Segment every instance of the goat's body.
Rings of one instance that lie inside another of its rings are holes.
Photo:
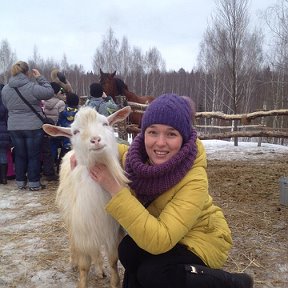
[[[124,107],[108,117],[99,114],[93,109],[89,107],[85,107],[80,109],[76,116],[74,121],[70,128],[59,127],[51,125],[43,125],[43,129],[49,134],[53,136],[59,136],[70,137],[73,149],[63,157],[60,170],[60,181],[56,198],[56,203],[59,208],[69,233],[71,260],[73,266],[78,266],[80,273],[79,288],[88,288],[88,274],[92,262],[97,265],[103,276],[103,260],[101,251],[104,246],[111,269],[110,274],[111,279],[110,282],[112,288],[119,287],[120,281],[117,267],[118,257],[118,245],[123,235],[120,225],[104,210],[107,203],[111,198],[110,194],[91,178],[89,174],[89,169],[98,163],[105,164],[113,177],[119,184],[126,185],[128,181],[120,165],[118,157],[118,148],[112,125],[126,118],[131,111],[130,107]],[[77,161],[76,167],[72,170],[70,160],[73,153]]]
[[[111,196],[98,184],[93,181],[89,175],[88,168],[83,165],[78,165],[71,171],[70,158],[74,152],[73,150],[66,154],[62,161],[60,173],[60,183],[57,192],[56,202],[61,212],[64,221],[67,227],[69,232],[71,260],[73,266],[78,266],[80,273],[80,287],[88,287],[87,286],[87,274],[84,278],[82,286],[81,285],[81,271],[86,271],[88,273],[92,262],[101,267],[102,263],[101,248],[105,247],[109,263],[111,267],[111,287],[118,287],[120,281],[117,268],[117,261],[118,259],[117,248],[121,238],[121,233],[119,224],[105,211],[105,207]]]

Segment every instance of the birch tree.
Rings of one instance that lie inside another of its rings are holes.
[[[7,83],[11,66],[16,62],[16,55],[12,50],[8,41],[8,40],[5,39],[0,42],[0,76],[2,73],[3,83]]]
[[[104,37],[100,47],[96,49],[96,51],[93,58],[93,63],[92,65],[94,72],[98,74],[100,70],[100,67],[103,71],[107,72],[106,71],[110,73],[116,70],[117,70],[118,62],[118,58],[119,40],[114,36],[114,32],[110,27],[107,34],[105,37]]]
[[[208,66],[208,70],[212,77],[212,81],[211,92],[217,94],[212,94],[212,98],[215,103],[211,106],[216,107],[216,102],[220,101],[223,108],[224,112],[237,114],[244,108],[243,103],[249,101],[253,89],[250,87],[250,96],[246,95],[248,85],[252,83],[251,78],[256,67],[259,67],[262,60],[261,45],[261,40],[259,32],[250,33],[248,26],[249,22],[248,5],[248,0],[218,0],[216,3],[216,12],[212,19],[212,23],[207,29],[203,43],[206,54],[202,55],[202,60],[206,58],[205,62]],[[237,130],[237,121],[235,121],[233,130]],[[238,146],[238,139],[235,137],[234,145]]]

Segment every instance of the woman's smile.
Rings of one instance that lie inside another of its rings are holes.
[[[148,155],[150,163],[154,165],[158,165],[164,163],[173,157],[180,150],[182,145],[183,139],[181,135],[177,130],[170,126],[161,124],[154,124],[150,126],[145,130],[145,145],[146,151]]]

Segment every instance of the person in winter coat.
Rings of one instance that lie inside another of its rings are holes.
[[[174,94],[164,94],[155,99],[147,108],[142,119],[141,131],[133,141],[130,147],[119,144],[120,157],[130,182],[126,188],[116,182],[105,165],[97,165],[90,170],[90,175],[94,181],[98,182],[112,197],[106,207],[106,211],[120,223],[127,233],[119,245],[119,258],[125,269],[123,287],[160,288],[177,287],[186,288],[199,287],[212,288],[253,288],[253,279],[245,273],[229,273],[221,269],[227,259],[232,243],[231,233],[221,208],[215,205],[208,191],[208,182],[206,170],[207,164],[206,153],[203,145],[192,125],[193,116],[191,106],[185,98]]]
[[[95,109],[99,113],[103,115],[108,116],[114,112],[119,109],[118,105],[115,103],[111,96],[107,96],[104,92],[102,87],[101,84],[97,83],[92,83],[90,86],[90,96],[85,103],[85,106],[89,106]]]
[[[41,146],[43,138],[42,122],[31,109],[20,97],[14,88],[18,88],[23,97],[44,117],[41,107],[41,100],[47,100],[54,96],[53,90],[48,80],[43,77],[37,69],[29,70],[28,64],[22,60],[12,66],[11,72],[12,76],[2,90],[2,100],[4,105],[8,111],[8,129],[15,151],[15,160],[16,182],[18,189],[25,189],[27,184],[30,191],[40,190],[46,187],[40,183],[41,161]]]
[[[4,85],[0,83],[0,184],[7,184],[7,176],[8,162],[8,158],[7,158],[9,150],[11,147],[11,142],[8,130],[7,131],[7,126],[8,112],[5,106],[3,105],[2,100],[1,92]]]
[[[65,127],[70,127],[74,120],[75,116],[79,109],[79,96],[76,94],[71,92],[67,92],[69,93],[66,93],[66,104],[64,110],[59,113],[59,118],[57,124],[58,126]],[[61,137],[61,149],[60,154],[57,161],[57,172],[59,172],[59,168],[61,161],[63,157],[67,152],[71,150],[71,143],[69,138],[67,137]]]
[[[58,150],[61,146],[61,139],[58,137],[52,137],[44,132],[42,147],[42,171],[44,176],[45,176],[47,181],[57,181],[58,177],[55,172],[54,164],[57,164],[58,156]],[[55,125],[57,124],[60,112],[62,112],[65,108],[65,103],[62,99],[66,99],[60,85],[55,82],[50,82],[51,85],[54,91],[54,97],[47,100],[43,101],[44,111],[47,117],[53,119]]]
[[[62,91],[61,87],[58,83],[54,82],[52,82],[50,83],[52,87],[54,92],[54,96],[53,97],[49,99],[44,101],[44,112],[46,115],[48,117],[53,119],[56,126],[59,117],[59,113],[63,111],[65,108],[65,103],[66,97],[64,96],[63,98],[64,93]]]

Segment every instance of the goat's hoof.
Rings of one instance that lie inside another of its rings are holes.
[[[73,272],[78,272],[78,265],[71,265],[71,268]]]
[[[107,276],[105,272],[103,271],[96,271],[96,277],[102,279],[106,278]]]

